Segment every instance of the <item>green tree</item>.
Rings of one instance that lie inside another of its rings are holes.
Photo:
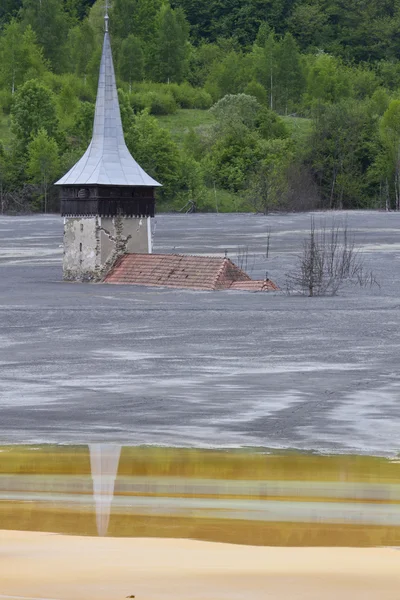
[[[173,0],[172,7],[181,7],[188,16],[192,29],[192,34],[196,40],[205,39],[209,41],[215,41],[220,37],[232,37],[238,40],[241,45],[248,46],[254,42],[261,23],[266,20],[271,28],[275,29],[279,34],[284,31],[287,17],[293,4],[293,0],[228,0],[182,0]]]
[[[178,147],[172,139],[169,132],[159,126],[157,120],[145,111],[134,116],[131,126],[126,132],[125,137],[128,148],[134,157],[145,170],[153,177],[161,183],[163,187],[160,191],[160,196],[162,200],[171,200],[180,188],[180,156]]]
[[[380,86],[380,80],[374,70],[365,65],[360,65],[351,69],[351,79],[352,97],[361,100],[371,97],[375,92]]]
[[[23,5],[21,11],[22,24],[26,26],[30,25],[36,34],[38,42],[43,48],[45,58],[49,61],[56,72],[61,72],[65,66],[66,62],[66,43],[68,32],[68,18],[64,9],[63,0],[23,0]]]
[[[87,15],[95,0],[64,0],[64,4],[66,12],[70,16],[71,20],[77,20],[82,21]]]
[[[21,6],[21,0],[2,0],[0,7],[0,26],[6,23],[14,17],[16,17],[19,10]]]
[[[118,94],[120,110],[123,129],[124,131],[128,131],[132,125],[134,121],[134,112],[130,103],[129,99],[129,95],[122,90],[118,88]]]
[[[129,35],[133,35],[147,41],[151,41],[156,34],[156,28],[157,16],[162,4],[162,0],[113,0],[112,7],[110,13],[110,20],[112,32],[116,36],[122,40],[126,39]]]
[[[267,215],[271,210],[284,209],[288,193],[288,181],[287,172],[290,164],[294,157],[293,150],[293,145],[291,140],[274,139],[265,143],[264,148],[264,155],[260,160],[256,162],[247,181],[246,198],[256,211]]]
[[[400,86],[400,64],[398,60],[381,60],[375,63],[374,67],[380,80],[385,87],[390,90],[397,90]]]
[[[255,129],[257,118],[262,108],[258,101],[252,96],[241,94],[234,95],[228,94],[214,105],[210,110],[217,120],[218,126],[218,131],[222,131],[223,134],[236,132],[239,136],[244,129]]]
[[[320,0],[311,0],[311,2],[299,3],[295,6],[288,20],[289,29],[296,39],[303,51],[311,47],[323,49],[329,40],[329,27],[327,27],[329,16],[329,12],[323,8]]]
[[[190,83],[195,86],[200,87],[204,86],[208,76],[214,64],[222,59],[223,53],[222,49],[218,44],[214,43],[203,42],[198,46],[190,46],[189,63],[189,69],[188,78]]]
[[[204,169],[207,174],[208,182],[215,182],[218,187],[229,190],[233,192],[237,192],[245,188],[249,172],[253,170],[255,165],[261,160],[264,154],[263,141],[257,133],[248,129],[241,128],[240,132],[231,130],[217,138],[204,162]]]
[[[218,100],[228,94],[237,94],[243,92],[245,88],[252,78],[252,69],[249,62],[253,61],[250,55],[245,56],[242,53],[231,50],[225,56],[222,60],[213,63],[204,88],[210,93],[214,101]]]
[[[376,120],[370,114],[367,105],[350,100],[344,100],[339,103],[325,106],[315,114],[314,131],[309,143],[310,154],[309,158],[312,168],[317,180],[324,205],[334,209],[370,207],[374,205],[374,193],[369,189],[367,174],[374,158],[375,148],[374,141],[377,136]]]
[[[119,55],[119,76],[125,81],[129,83],[130,93],[132,89],[132,82],[138,81],[142,81],[144,77],[144,55],[140,39],[130,34],[122,43]]]
[[[392,100],[384,114],[380,122],[379,130],[381,145],[381,152],[376,156],[375,168],[379,166],[378,170],[381,181],[386,185],[389,192],[392,191],[394,202],[389,202],[396,210],[400,210],[400,100]]]
[[[41,50],[36,42],[36,37],[30,25],[24,30],[20,23],[13,19],[10,23],[5,26],[2,36],[0,38],[0,84],[13,94],[18,86],[22,84],[26,79],[40,76],[45,71],[45,66]]]
[[[104,12],[105,4],[104,0],[96,0],[92,6],[89,11],[88,18],[88,22],[94,33],[96,45],[101,46],[103,41],[104,35],[105,24],[104,23]],[[114,33],[112,33],[113,38],[114,38]],[[116,34],[115,37],[119,38]],[[109,21],[113,20],[113,16],[111,20]]]
[[[206,193],[203,174],[201,166],[192,156],[182,155],[180,161],[180,182],[179,189],[174,206],[178,206],[180,210],[185,209],[186,212],[195,212],[204,207],[204,204]]]
[[[253,51],[254,55],[254,73],[256,80],[260,82],[263,85],[267,92],[270,108],[274,110],[276,102],[276,79],[278,71],[278,65],[277,54],[278,44],[276,40],[274,32],[271,32],[266,40],[263,48],[255,46]]]
[[[0,141],[0,214],[4,214],[4,195],[7,182],[7,172],[4,147]]]
[[[260,104],[264,105],[268,105],[268,99],[267,94],[265,89],[258,81],[253,80],[249,82],[244,90],[244,94],[255,97]]]
[[[259,113],[258,113],[256,121],[256,128],[262,138],[267,139],[282,138],[280,139],[289,138],[289,131],[284,121],[273,111],[272,111],[265,106],[264,105]]]
[[[20,87],[14,96],[11,112],[12,129],[23,148],[36,136],[40,129],[44,129],[50,137],[57,137],[58,127],[58,122],[55,97],[51,91],[36,80],[30,80]]]
[[[340,60],[333,56],[325,53],[321,53],[311,59],[308,70],[306,99],[311,105],[321,103],[337,103],[342,99],[347,98],[351,96],[351,83],[349,70],[344,66]]]
[[[184,14],[180,9],[174,10],[168,5],[164,5],[161,9],[158,18],[158,28],[156,36],[154,58],[154,73],[157,80],[163,82],[182,82],[185,75],[188,69],[189,47],[189,27]]]
[[[364,61],[368,62],[380,58],[388,58],[391,53],[391,40],[393,33],[393,0],[354,0],[350,5],[337,0],[323,0],[323,10],[328,12],[331,42],[325,46],[327,50],[347,60]]]
[[[219,34],[225,37],[232,37],[238,40],[241,45],[247,47],[253,43],[259,30],[260,24],[263,20],[267,20],[269,26],[278,33],[282,33],[285,27],[286,16],[291,2],[286,0],[249,0],[246,2],[239,0],[233,0],[227,10],[226,3],[222,1],[217,2],[220,13],[217,29]]]
[[[96,47],[95,33],[88,19],[85,19],[82,23],[69,30],[68,45],[70,53],[72,70],[79,76],[83,78],[85,83],[87,78],[89,65]]]
[[[277,45],[276,52],[276,61],[277,65],[276,72],[275,85],[276,107],[278,111],[286,114],[296,106],[299,106],[302,95],[305,89],[305,80],[299,52],[295,41],[293,37],[290,33],[286,33],[282,41]]]
[[[271,33],[271,28],[267,22],[263,21],[260,25],[255,41],[255,45],[261,47],[259,48],[264,48],[268,38]]]
[[[59,77],[58,80],[59,89],[57,95],[55,96],[57,105],[57,112],[60,128],[64,131],[70,130],[73,126],[76,119],[80,104],[77,91],[77,77],[74,75],[69,73]]]
[[[204,156],[207,149],[207,144],[203,140],[201,136],[191,127],[188,132],[185,134],[184,139],[183,149],[184,155],[188,156],[192,158],[198,162],[200,162]]]
[[[33,183],[40,184],[43,198],[43,206],[44,212],[47,212],[49,186],[52,184],[59,173],[60,162],[58,145],[54,139],[49,137],[45,129],[40,129],[37,134],[28,145],[28,164],[27,171]]]
[[[86,149],[90,142],[92,136],[95,108],[94,104],[89,102],[82,102],[79,107],[72,132],[76,139],[77,146],[82,149]]]

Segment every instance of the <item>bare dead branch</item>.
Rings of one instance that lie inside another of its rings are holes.
[[[325,224],[317,230],[315,226],[315,221],[313,216],[311,220],[309,236],[303,243],[303,251],[298,260],[298,264],[292,273],[286,275],[286,289],[288,293],[295,291],[312,296],[336,295],[342,286],[347,283],[364,287],[380,286],[374,274],[365,267],[364,258],[355,243],[354,236],[348,229],[347,222],[341,225],[334,222],[328,230]]]

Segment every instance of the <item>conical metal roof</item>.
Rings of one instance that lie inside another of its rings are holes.
[[[108,18],[106,15],[106,24],[101,61],[95,112],[92,140],[84,155],[55,185],[99,185],[157,187],[161,185],[146,173],[132,157],[125,143],[123,132],[115,76],[108,27]]]

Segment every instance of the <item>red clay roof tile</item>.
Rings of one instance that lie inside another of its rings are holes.
[[[270,280],[258,282],[254,281],[228,258],[220,258],[201,256],[192,256],[172,254],[126,254],[118,259],[103,281],[107,283],[167,287],[198,290],[212,290],[237,289],[255,291],[266,291],[278,289]]]

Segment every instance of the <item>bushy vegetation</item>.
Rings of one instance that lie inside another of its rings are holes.
[[[400,82],[399,47],[400,5],[397,0],[360,0],[353,4],[330,0],[231,0],[229,7],[219,0],[114,0],[110,13],[110,28],[127,145],[141,165],[164,184],[158,196],[158,209],[191,210],[305,210],[313,208],[400,208]],[[71,166],[85,150],[90,139],[103,32],[104,0],[6,0],[0,6],[0,178],[1,210],[58,210],[58,197],[51,183]]]

